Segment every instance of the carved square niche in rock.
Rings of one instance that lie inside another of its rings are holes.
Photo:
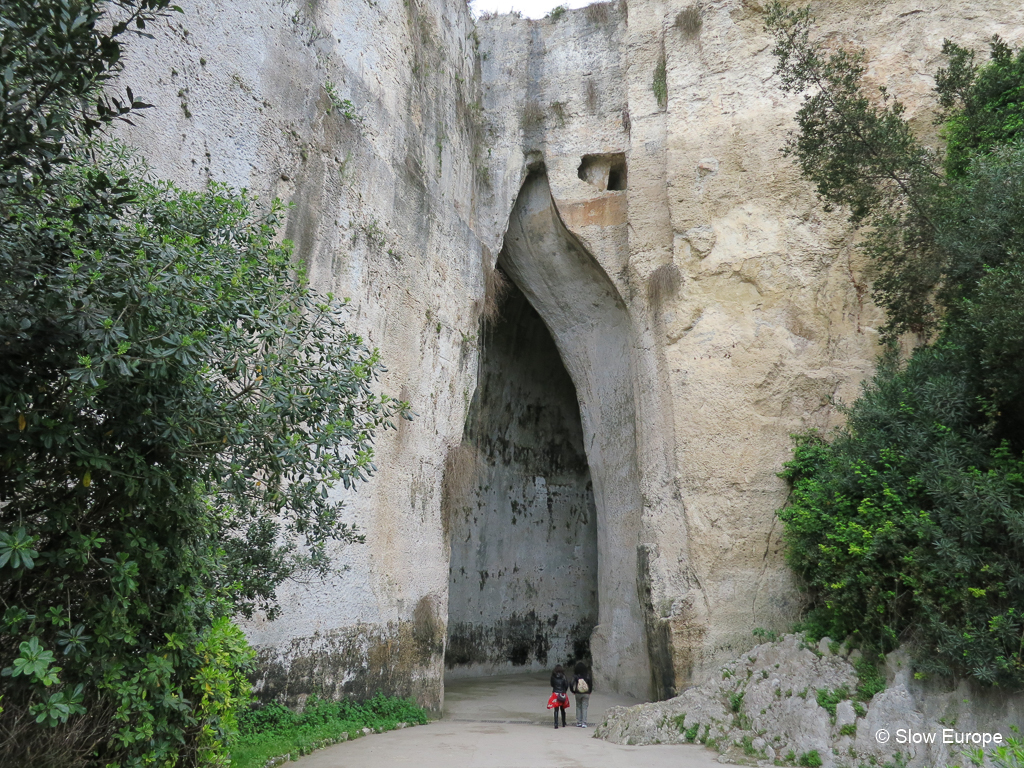
[[[582,157],[578,172],[579,178],[595,186],[601,191],[623,191],[627,189],[627,167],[624,153],[605,153],[603,154],[589,154]]]

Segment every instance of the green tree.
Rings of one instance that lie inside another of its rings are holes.
[[[970,161],[983,159],[988,151],[999,146],[1012,147],[1024,133],[1024,52],[1014,53],[996,37],[991,43],[992,60],[983,67],[974,66],[974,54],[947,40],[943,49],[950,58],[949,66],[938,71],[936,92],[943,131],[950,139],[946,158],[921,144],[904,118],[905,107],[882,87],[872,92],[864,87],[865,64],[863,51],[829,50],[812,41],[813,19],[808,9],[790,10],[775,2],[767,9],[766,26],[775,35],[776,70],[786,91],[805,94],[796,118],[798,129],[785,148],[817,190],[827,210],[845,209],[853,226],[864,227],[864,248],[874,265],[873,300],[888,313],[883,335],[890,339],[908,331],[927,336],[934,333],[939,322],[976,289],[984,267],[998,267],[1020,243],[1020,228],[1005,226],[1007,217],[1015,214],[1015,203],[990,207],[976,237],[970,226],[972,187],[999,167],[976,168],[973,179],[967,179]],[[951,163],[957,172],[947,175],[943,168]]]
[[[904,119],[904,107],[883,88],[873,97],[861,87],[866,68],[863,53],[843,49],[828,51],[810,40],[814,22],[808,9],[790,10],[775,2],[766,11],[766,26],[775,36],[776,71],[785,90],[805,95],[797,116],[798,130],[785,147],[785,153],[795,159],[804,176],[813,182],[827,210],[846,209],[852,224],[866,227],[865,247],[877,270],[873,286],[873,298],[888,314],[887,334],[896,335],[907,331],[926,332],[937,319],[933,293],[943,278],[943,265],[934,259],[936,228],[934,208],[942,179],[932,154],[919,142]]]
[[[990,62],[980,68],[975,62],[975,53],[948,40],[944,41],[943,52],[949,59],[949,66],[938,71],[936,79],[942,112],[940,116],[947,141],[945,167],[949,176],[961,176],[965,174],[973,156],[999,145],[1013,142],[1024,137],[1024,49],[1015,53],[997,35],[990,43]]]
[[[251,196],[216,185],[198,193],[151,180],[144,164],[123,147],[96,139],[101,126],[142,106],[133,96],[119,103],[97,91],[119,68],[122,34],[143,29],[170,6],[163,0],[122,0],[111,31],[100,25],[101,2],[0,0],[3,112],[0,124],[0,540],[0,753],[10,763],[40,766],[219,765],[226,760],[225,744],[235,729],[234,710],[249,694],[244,672],[253,654],[228,617],[260,608],[273,614],[275,587],[295,572],[328,573],[331,544],[362,540],[344,521],[334,485],[352,486],[373,472],[372,435],[405,409],[372,389],[381,358],[344,327],[344,302],[314,293],[276,235],[283,211],[277,203],[262,211]]]
[[[47,181],[54,166],[69,160],[64,145],[69,135],[88,135],[116,119],[128,119],[131,112],[150,106],[136,99],[129,88],[127,98],[102,91],[120,69],[125,33],[146,34],[147,24],[177,8],[167,0],[112,0],[108,4],[90,0],[43,0],[39,2],[0,0],[0,72],[5,73],[0,80],[0,188],[19,187],[23,192]],[[115,10],[109,31],[98,27],[105,5]]]
[[[790,562],[811,589],[813,623],[834,636],[856,635],[867,645],[886,651],[905,641],[917,649],[919,670],[969,675],[990,684],[1020,685],[1024,678],[1024,464],[1021,302],[1024,297],[1024,147],[1014,122],[1022,107],[1021,58],[995,39],[990,63],[976,68],[971,54],[948,41],[944,47],[951,63],[937,75],[937,98],[950,150],[947,156],[925,149],[904,121],[902,105],[883,90],[872,96],[863,86],[864,54],[827,50],[812,40],[813,20],[807,10],[788,10],[776,2],[769,9],[766,23],[777,39],[775,51],[784,88],[808,94],[797,116],[798,131],[787,148],[827,205],[847,208],[852,224],[865,227],[865,249],[878,268],[873,294],[890,318],[884,333],[890,341],[909,330],[932,338],[902,362],[893,345],[859,399],[846,410],[847,424],[827,441],[812,432],[798,437],[794,458],[782,474],[794,487],[788,507],[779,513],[785,524]]]

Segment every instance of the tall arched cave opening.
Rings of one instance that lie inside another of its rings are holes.
[[[449,674],[483,674],[551,666],[590,651],[596,679],[613,691],[650,699],[662,689],[652,677],[651,655],[658,656],[645,628],[650,616],[640,596],[642,500],[637,450],[632,327],[624,301],[597,260],[563,224],[543,169],[527,176],[511,214],[498,264],[515,286],[500,320],[484,341],[481,374],[464,441],[446,460],[445,506],[451,552],[447,665]],[[530,563],[534,573],[524,573],[522,563]]]
[[[500,304],[498,318],[486,326],[482,340],[479,378],[458,459],[448,469],[463,475],[459,497],[451,499],[449,526],[451,553],[449,580],[449,616],[446,664],[449,675],[497,674],[541,669],[590,655],[589,640],[597,621],[597,531],[593,492],[575,389],[543,320],[514,283]]]

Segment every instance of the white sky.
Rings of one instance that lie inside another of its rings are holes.
[[[472,0],[471,9],[474,15],[478,16],[482,13],[487,12],[508,13],[514,10],[521,12],[524,17],[536,19],[544,17],[550,10],[559,5],[565,5],[570,8],[579,8],[590,4],[595,0]]]

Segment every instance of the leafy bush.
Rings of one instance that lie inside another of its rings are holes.
[[[348,486],[372,473],[372,436],[399,408],[371,391],[380,356],[343,327],[344,303],[314,294],[294,264],[289,244],[276,242],[282,207],[260,210],[252,196],[215,185],[198,193],[150,180],[144,164],[124,149],[89,137],[106,123],[143,105],[109,100],[95,91],[117,68],[125,17],[139,30],[169,5],[163,0],[119,0],[119,18],[103,32],[99,3],[85,0],[0,1],[4,108],[0,123],[0,526],[0,751],[11,764],[46,766],[222,765],[235,727],[234,709],[249,696],[245,671],[253,654],[228,616],[261,608],[273,613],[276,585],[295,572],[325,573],[330,543],[361,540],[340,518],[342,508],[329,491],[338,481]]]
[[[889,358],[848,413],[848,425],[828,444],[813,432],[799,437],[793,459],[782,474],[794,484],[790,505],[780,512],[789,545],[789,561],[812,589],[816,607],[813,615],[834,636],[854,635],[862,645],[888,651],[907,640],[922,648],[921,667],[940,672],[969,672],[982,681],[1008,683],[1020,680],[1024,665],[1019,642],[1024,601],[1024,463],[1005,441],[994,445],[976,401],[977,393],[961,373],[964,349],[945,342],[918,350],[904,368]]]
[[[868,702],[878,693],[886,689],[886,677],[878,671],[878,666],[865,656],[856,661],[854,665],[859,681],[857,688],[857,697],[863,701]],[[859,702],[854,702],[854,708],[859,717],[867,713]]]
[[[752,633],[759,643],[769,643],[777,641],[779,637],[777,632],[758,627],[753,630]]]
[[[563,4],[555,7],[547,14],[547,18],[556,23],[568,10],[567,6]]]
[[[906,641],[918,650],[917,667],[925,672],[968,674],[988,684],[1017,685],[1024,681],[1024,567],[1024,343],[1021,329],[1024,282],[1024,151],[1014,120],[1024,109],[1024,91],[1019,86],[1023,59],[997,40],[993,44],[993,61],[979,70],[968,53],[947,42],[950,67],[939,74],[937,87],[957,172],[945,176],[940,160],[913,136],[900,104],[884,91],[874,100],[863,90],[864,54],[842,50],[829,52],[812,40],[810,12],[772,3],[767,16],[785,89],[810,92],[798,114],[799,131],[788,147],[827,204],[847,207],[853,224],[871,223],[864,247],[879,269],[873,295],[889,314],[888,338],[910,329],[930,334],[933,342],[917,348],[905,362],[891,346],[860,398],[846,410],[847,424],[827,441],[814,431],[797,436],[794,457],[782,474],[794,488],[789,506],[779,514],[785,524],[789,561],[810,587],[813,608],[804,625],[812,635],[842,637],[852,633],[867,651],[887,651]],[[880,685],[873,669],[863,669],[859,694],[866,698]]]
[[[833,722],[835,721],[837,705],[841,702],[850,698],[849,690],[844,686],[834,690],[824,689],[817,689],[816,694],[816,700],[817,704],[828,712]]]
[[[1024,49],[1015,53],[996,35],[990,43],[990,62],[980,67],[975,63],[975,53],[948,40],[944,41],[943,52],[949,59],[949,66],[938,71],[936,79],[945,120],[943,133],[947,141],[945,167],[949,176],[960,176],[966,172],[973,157],[996,146],[1024,138]]]
[[[731,692],[728,696],[729,700],[730,710],[735,713],[739,712],[746,692],[740,691],[738,692]]]

